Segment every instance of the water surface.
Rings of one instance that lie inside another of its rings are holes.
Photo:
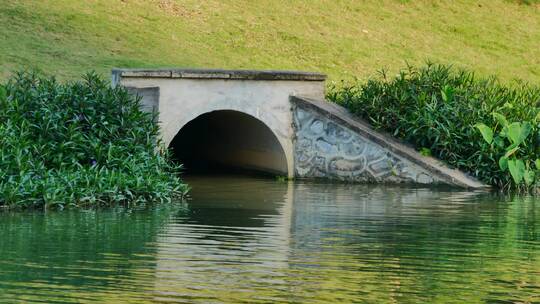
[[[193,189],[189,203],[130,211],[120,209],[101,211],[38,213],[0,213],[0,302],[40,302],[53,303],[93,302],[100,303],[135,302],[238,303],[244,302],[341,303],[532,303],[540,301],[540,200],[532,198],[512,198],[483,193],[381,186],[280,182],[274,180],[227,176],[223,177],[193,177],[188,180]]]

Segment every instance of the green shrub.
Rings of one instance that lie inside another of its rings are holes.
[[[483,123],[475,124],[482,135],[485,142],[489,144],[492,151],[502,155],[498,162],[500,170],[509,172],[517,189],[527,189],[534,186],[540,173],[540,158],[535,160],[527,159],[522,159],[522,144],[526,142],[529,135],[535,135],[531,133],[532,125],[528,122],[510,122],[500,113],[494,112],[493,115],[497,122],[496,126],[490,127]]]
[[[168,153],[156,149],[158,128],[151,114],[140,111],[139,102],[122,88],[111,88],[109,84],[92,73],[85,76],[83,81],[60,84],[53,78],[42,77],[32,73],[19,73],[0,88],[0,207],[41,208],[79,206],[99,206],[117,204],[131,205],[152,202],[169,201],[183,195],[187,189],[178,176],[179,167],[170,163]]]
[[[388,78],[383,71],[382,77],[364,82],[357,81],[350,83],[332,84],[328,91],[327,98],[347,108],[353,113],[369,121],[375,128],[384,130],[424,151],[429,151],[434,156],[490,184],[503,188],[511,187],[513,183],[510,172],[499,166],[499,159],[505,155],[508,145],[495,145],[484,140],[476,125],[482,123],[488,126],[498,126],[497,113],[511,122],[527,124],[530,128],[528,136],[520,143],[514,155],[523,161],[532,164],[540,157],[540,87],[521,83],[506,85],[500,83],[494,78],[483,79],[477,77],[471,72],[442,65],[430,64],[422,68],[409,67],[394,78]],[[538,188],[538,175],[533,187]]]

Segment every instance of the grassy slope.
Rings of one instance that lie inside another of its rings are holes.
[[[384,67],[394,72],[408,62],[419,63],[427,59],[471,68],[484,74],[496,74],[505,80],[519,78],[538,83],[540,79],[540,4],[521,5],[505,0],[417,0],[413,1],[397,0],[307,0],[289,1],[267,0],[211,0],[205,1],[193,0],[0,0],[0,78],[5,78],[9,72],[22,66],[37,68],[69,79],[91,69],[107,75],[112,67],[151,67],[174,66],[233,68],[300,69],[326,72],[335,80],[355,75],[365,77]]]

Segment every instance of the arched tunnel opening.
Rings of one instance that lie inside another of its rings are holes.
[[[285,154],[281,145],[271,129],[261,121],[247,114],[230,110],[221,110],[203,114],[186,124],[173,139],[170,145],[174,159],[184,166],[183,172],[187,174],[206,174],[241,173],[275,175],[287,175],[287,163]]]

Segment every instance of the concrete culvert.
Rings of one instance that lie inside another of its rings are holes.
[[[247,171],[272,174],[287,175],[287,163],[285,154],[281,145],[271,130],[261,121],[247,114],[230,110],[221,110],[202,114],[185,125],[172,140],[170,147],[176,160],[184,165],[186,173],[217,173]]]

